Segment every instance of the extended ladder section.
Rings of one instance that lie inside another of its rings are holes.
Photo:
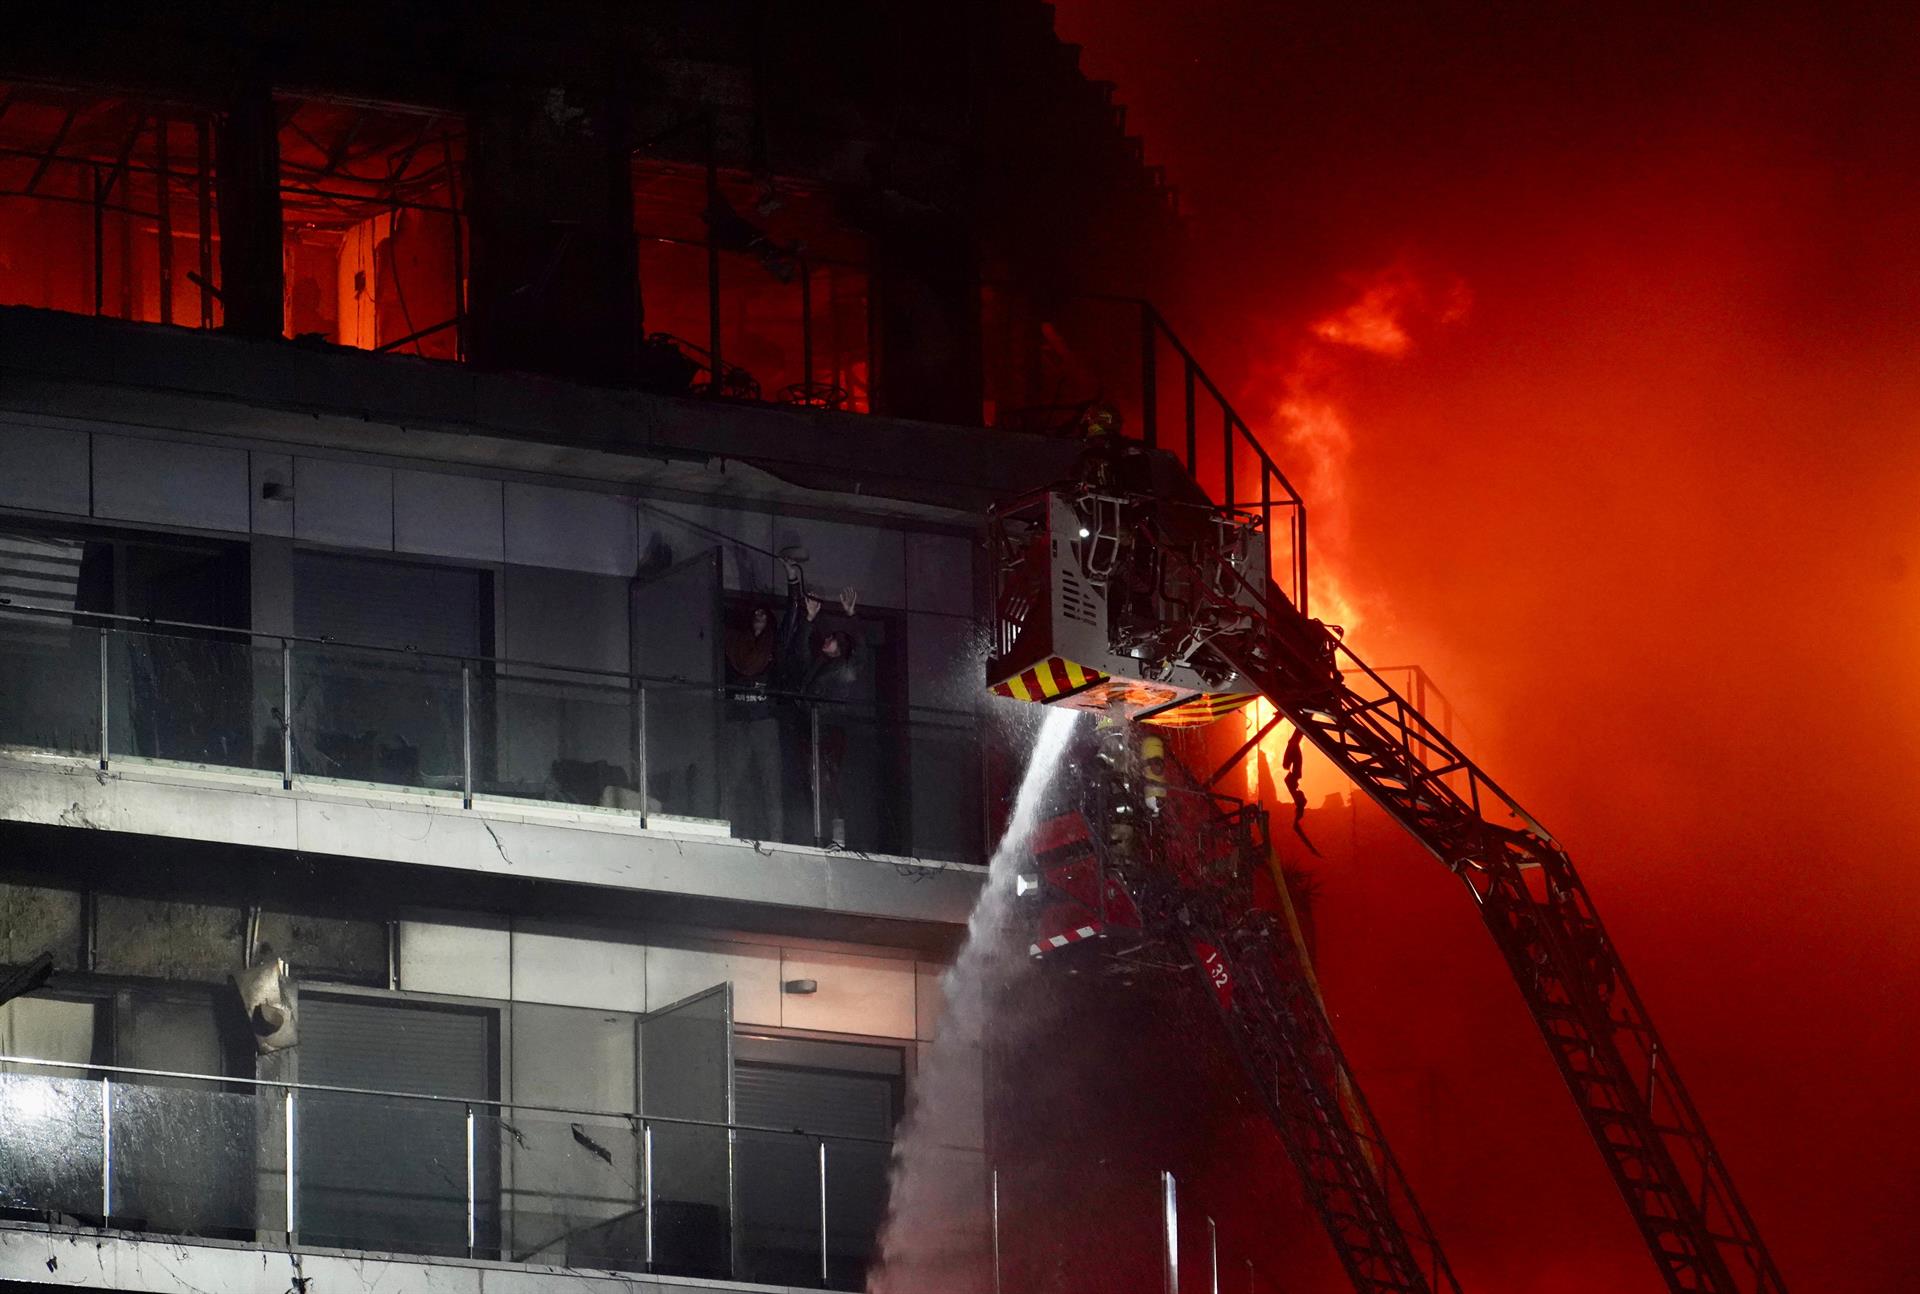
[[[1297,611],[1267,583],[1257,588],[1234,568],[1194,560],[1147,521],[1135,540],[1188,566],[1186,583],[1213,629],[1202,652],[1256,687],[1301,734],[1467,885],[1670,1290],[1718,1294],[1781,1294],[1785,1286],[1569,857],[1542,827],[1473,764],[1450,739],[1322,625]]]
[[[1187,947],[1218,1007],[1222,1020],[1354,1288],[1367,1294],[1459,1294],[1459,1286],[1338,1045],[1294,935],[1275,914],[1261,910],[1224,911],[1224,905],[1196,903]]]
[[[1279,876],[1272,871],[1264,811],[1206,791],[1150,736],[1135,747],[1133,726],[1109,721],[1099,726],[1097,767],[1107,770],[1084,786],[1081,810],[1048,821],[1036,837],[1034,890],[1047,898],[1033,955],[1076,957],[1102,947],[1123,949],[1105,954],[1121,967],[1145,950],[1148,963],[1197,976],[1193,987],[1213,1002],[1232,1046],[1281,1141],[1349,1279],[1359,1294],[1461,1294],[1447,1261],[1335,1040]]]

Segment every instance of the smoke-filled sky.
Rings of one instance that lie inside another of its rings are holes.
[[[1181,189],[1198,248],[1184,294],[1167,311],[1310,492],[1321,562],[1352,602],[1361,654],[1427,665],[1464,713],[1469,747],[1572,851],[1795,1291],[1911,1290],[1920,1190],[1920,1099],[1914,1095],[1920,989],[1920,75],[1920,18],[1852,6],[1490,5],[1063,0],[1059,25],[1094,75],[1115,80],[1149,151]],[[1402,877],[1324,875],[1328,990],[1403,973],[1408,1013],[1444,1022],[1434,1069],[1455,1068],[1419,1136],[1446,1162],[1444,1216],[1479,1219],[1452,1246],[1469,1287],[1527,1292],[1658,1289],[1512,991],[1503,987],[1466,898],[1433,866],[1397,858]],[[1349,1019],[1363,1078],[1387,1028]],[[1401,890],[1376,929],[1365,911],[1388,881]]]

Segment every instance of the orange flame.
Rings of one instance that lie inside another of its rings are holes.
[[[1465,318],[1472,302],[1465,282],[1451,275],[1423,276],[1403,259],[1371,274],[1352,278],[1353,294],[1346,303],[1306,327],[1306,335],[1294,343],[1285,362],[1272,365],[1260,375],[1269,412],[1264,440],[1279,447],[1276,457],[1306,499],[1311,514],[1312,612],[1319,618],[1352,634],[1381,608],[1376,597],[1364,609],[1347,581],[1352,540],[1349,466],[1356,437],[1348,413],[1347,385],[1361,364],[1400,361],[1414,350],[1416,327],[1454,324]],[[1291,725],[1278,724],[1246,764],[1247,794],[1257,795],[1260,759],[1278,768]],[[1345,788],[1333,770],[1314,760],[1302,785],[1312,800]],[[1263,700],[1245,710],[1249,738],[1274,717],[1273,708]]]

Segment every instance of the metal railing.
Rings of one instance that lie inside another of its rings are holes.
[[[860,1289],[881,1219],[892,1142],[886,1139],[632,1112],[583,1110],[506,1101],[0,1056],[0,1212],[131,1231],[310,1246],[852,1289]]]
[[[1173,455],[1214,504],[1259,517],[1267,539],[1272,580],[1298,609],[1308,610],[1307,527],[1305,502],[1260,440],[1150,300],[1085,293],[1055,305],[1048,318],[996,319],[985,329],[989,393],[995,426],[1065,437],[1083,436],[1088,413],[1103,408],[1117,419],[1120,433]]]
[[[1268,539],[1271,576],[1303,614],[1308,613],[1307,522],[1305,502],[1258,439],[1150,301],[1129,302],[1140,315],[1142,438],[1151,446],[1172,452],[1211,499],[1223,507],[1257,511]]]
[[[988,808],[977,712],[920,705],[876,706],[700,681],[577,669],[492,657],[463,657],[217,627],[0,604],[0,744],[92,758],[103,770],[125,760],[161,761],[277,775],[284,790],[306,781],[400,787],[472,808],[487,801],[534,801],[625,816],[647,826],[941,861],[980,861]]]
[[[0,1055],[0,1214],[153,1234],[436,1257],[457,1257],[842,1290],[862,1289],[876,1252],[894,1143],[890,1139],[660,1115]],[[917,1238],[942,1263],[977,1263],[979,1289],[1014,1290],[1042,1280],[1055,1256],[1045,1225],[1006,1226],[1059,1192],[1068,1173],[1082,1201],[1096,1206],[1113,1233],[1100,1252],[1078,1254],[1075,1270],[1153,1271],[1168,1294],[1254,1294],[1277,1289],[1208,1214],[1183,1201],[1174,1174],[1038,1163],[995,1165],[978,1148],[920,1145],[945,1175],[973,1183],[979,1201],[953,1216],[916,1220]],[[910,1242],[902,1266],[910,1277],[918,1254]]]

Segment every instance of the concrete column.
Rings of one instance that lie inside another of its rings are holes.
[[[282,224],[278,186],[277,122],[271,87],[264,78],[248,78],[236,89],[218,123],[216,138],[216,186],[219,224],[220,292],[225,330],[250,337],[279,337],[283,327]]]
[[[617,380],[630,370],[638,329],[636,253],[632,228],[631,149],[625,93],[607,84],[551,83],[498,85],[482,90],[470,116],[470,353],[475,364],[593,380]]]
[[[926,218],[894,225],[875,238],[873,265],[873,342],[875,358],[874,412],[901,417],[977,426],[981,411],[978,275],[972,241],[956,221]]]

